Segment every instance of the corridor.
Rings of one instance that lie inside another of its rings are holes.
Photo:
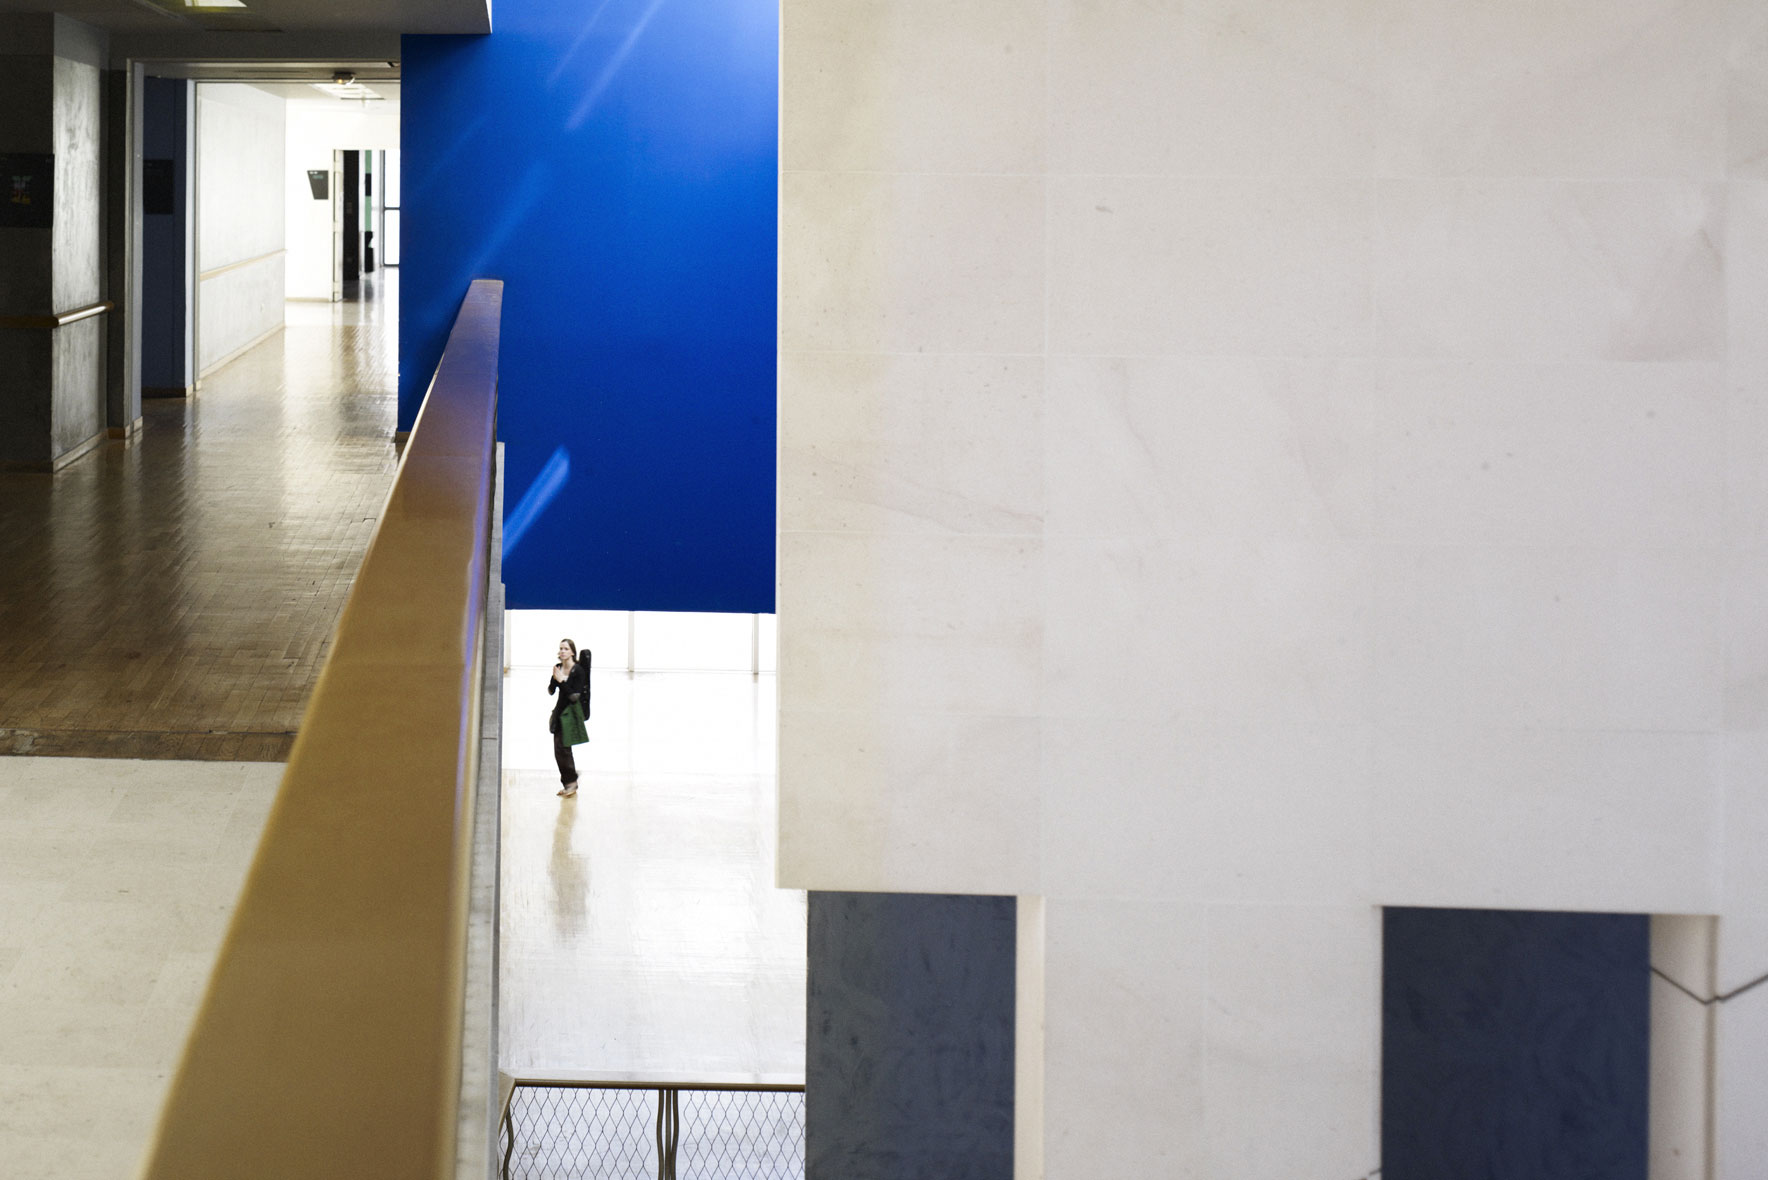
[[[0,473],[0,752],[161,759],[276,761],[285,760],[332,631],[398,463],[392,440],[396,374],[397,271],[382,271],[375,299],[343,304],[288,303],[287,328],[207,376],[195,398],[146,400],[142,435],[136,445],[107,444],[55,476]]]

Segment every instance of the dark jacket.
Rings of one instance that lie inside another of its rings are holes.
[[[554,680],[551,669],[548,670],[548,694],[557,694],[550,717],[549,728],[552,733],[559,733],[559,716],[570,701],[577,701],[581,704],[586,720],[590,712],[590,679],[591,653],[585,650],[580,652],[572,670],[562,683]]]

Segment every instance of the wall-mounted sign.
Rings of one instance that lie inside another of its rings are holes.
[[[0,227],[25,228],[51,228],[53,219],[53,181],[54,157],[50,154],[0,154]]]
[[[308,170],[307,175],[314,200],[325,200],[329,198],[329,172],[325,170]]]
[[[170,159],[143,159],[143,212],[147,214],[171,214],[175,212],[174,160]]]

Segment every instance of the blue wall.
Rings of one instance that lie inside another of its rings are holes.
[[[806,1080],[806,1180],[898,1180],[927,1177],[943,1180],[1012,1180],[1015,1049],[1016,898],[1002,897],[812,891],[809,896]]]
[[[1382,1076],[1382,1180],[1646,1180],[1649,1027],[1649,930],[1646,916],[1469,910],[1389,909],[1385,911]]]
[[[775,0],[497,0],[490,37],[404,37],[402,71],[402,225],[399,423],[412,423],[467,283],[476,275],[505,279],[499,433],[506,444],[506,581],[510,607],[772,611],[774,570],[776,145],[778,16]]]
[[[187,269],[188,206],[188,92],[192,84],[184,79],[144,78],[143,129],[143,158],[173,160],[174,210],[171,214],[144,213],[142,221],[142,331],[141,382],[145,390],[182,392],[192,384],[187,311],[191,281]]]

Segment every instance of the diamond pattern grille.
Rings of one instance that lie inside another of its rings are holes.
[[[515,1089],[500,1137],[500,1159],[507,1157],[504,1175],[510,1180],[746,1180],[804,1180],[804,1094],[800,1091],[655,1090],[522,1085]],[[656,1137],[658,1105],[673,1097],[678,1118],[664,1121],[679,1124],[675,1143],[665,1141],[664,1166],[660,1170]]]

